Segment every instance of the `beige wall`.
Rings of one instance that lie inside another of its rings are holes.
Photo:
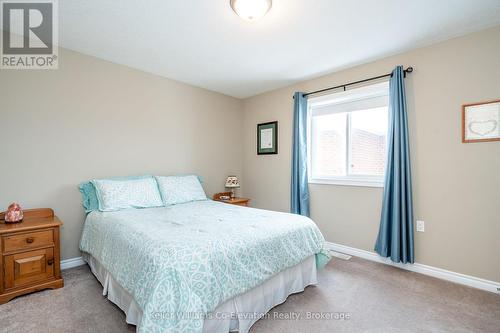
[[[23,207],[53,207],[65,224],[62,229],[62,259],[80,256],[78,246],[84,219],[84,214],[77,185],[81,182],[92,178],[144,174],[196,173],[205,178],[204,187],[208,195],[220,191],[228,174],[240,175],[242,171],[241,137],[242,113],[240,100],[194,87],[63,49],[60,53],[60,70],[38,71],[0,70],[0,211],[12,201],[19,201]]]
[[[311,91],[390,72],[396,65],[414,66],[415,70],[406,80],[409,112],[415,204],[415,218],[426,221],[426,232],[415,234],[416,261],[421,263],[500,282],[500,142],[461,144],[461,104],[500,99],[500,27],[495,28],[381,60],[244,100],[244,195],[251,197],[253,206],[284,211],[289,210],[292,109],[292,95],[294,91]],[[372,251],[377,234],[383,189],[359,187],[326,185],[311,185],[311,214],[328,241]],[[279,120],[279,155],[256,156],[256,123]]]
[[[500,282],[500,219],[499,215],[500,199],[500,143],[461,144],[460,110],[463,103],[500,99],[500,27],[350,69],[242,101],[63,49],[60,53],[60,69],[55,71],[0,71],[0,210],[14,200],[26,207],[53,207],[65,223],[62,232],[62,257],[70,258],[79,256],[78,246],[84,215],[77,186],[82,181],[93,178],[150,173],[156,174],[197,173],[205,178],[204,187],[208,194],[220,191],[226,174],[243,174],[243,193],[252,198],[253,206],[284,211],[289,211],[289,194],[292,106],[293,91],[309,91],[389,72],[396,64],[413,65],[416,71],[407,78],[407,84],[414,179],[416,218],[426,220],[426,233],[416,233],[416,258],[418,262]],[[311,185],[311,214],[329,241],[368,250],[372,250],[378,228],[382,189],[331,185]],[[256,156],[256,123],[279,120],[279,155]]]

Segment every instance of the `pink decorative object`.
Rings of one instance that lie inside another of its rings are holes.
[[[5,214],[5,222],[15,223],[17,222],[21,222],[23,218],[23,212],[19,204],[15,203],[12,203],[8,208]]]

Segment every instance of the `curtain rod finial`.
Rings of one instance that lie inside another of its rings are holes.
[[[405,71],[409,73],[413,72],[413,67],[408,67]]]

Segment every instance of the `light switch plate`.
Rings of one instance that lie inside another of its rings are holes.
[[[425,222],[421,220],[417,220],[416,223],[417,221],[416,230],[419,232],[425,232]]]

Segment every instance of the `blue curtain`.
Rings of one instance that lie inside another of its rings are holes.
[[[375,247],[375,251],[384,257],[390,257],[393,262],[414,263],[413,216],[412,191],[407,112],[404,82],[404,69],[399,65],[392,73],[390,81],[389,111],[388,144],[387,162],[380,227]]]
[[[303,95],[305,94],[297,91],[294,95],[293,133],[292,158],[291,192],[291,212],[297,214],[309,216],[309,197],[308,186],[307,163],[307,98]]]

